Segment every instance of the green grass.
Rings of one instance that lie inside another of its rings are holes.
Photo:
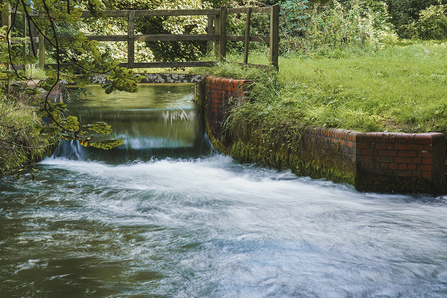
[[[45,70],[37,66],[32,64],[28,64],[27,66],[26,64],[25,76],[32,79],[45,80],[47,77]]]
[[[364,131],[373,128],[382,130],[427,131],[437,130],[446,131],[447,102],[447,43],[439,44],[428,43],[423,43],[400,46],[395,46],[375,52],[366,52],[362,55],[351,55],[338,59],[327,58],[311,59],[290,58],[281,60],[279,80],[295,87],[296,92],[292,92],[290,100],[296,103],[307,99],[306,105],[297,105],[305,109],[305,118],[320,125],[350,128]],[[376,122],[378,127],[369,127]]]
[[[309,54],[309,56],[281,57],[279,62],[280,72],[276,74],[250,69],[242,69],[234,65],[224,64],[208,71],[217,75],[254,79],[257,83],[255,88],[253,102],[248,106],[236,111],[245,117],[258,121],[262,118],[275,119],[279,122],[298,122],[302,124],[349,129],[360,131],[419,132],[437,131],[447,133],[447,42],[429,42],[401,41],[396,44],[380,50],[354,48]],[[264,64],[268,56],[264,53],[252,55],[250,62]],[[230,57],[230,60],[237,60],[241,57]]]

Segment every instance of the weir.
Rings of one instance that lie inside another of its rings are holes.
[[[71,146],[82,158],[86,157],[90,160],[99,160],[111,163],[121,163],[136,160],[147,161],[154,157],[158,158],[167,157],[197,157],[205,152],[209,152],[209,143],[205,136],[202,116],[199,111],[198,107],[194,102],[194,84],[184,84],[170,84],[156,85],[140,84],[138,94],[131,94],[122,92],[106,95],[99,85],[90,85],[83,94],[77,94],[69,88],[67,89],[69,94],[71,93],[68,107],[71,115],[77,116],[81,123],[92,123],[98,121],[105,122],[112,126],[113,132],[106,136],[94,136],[98,140],[106,138],[119,138],[124,140],[124,145],[108,150],[89,148],[73,148],[73,143],[65,142],[55,154],[59,156],[64,156]]]
[[[360,191],[374,191],[394,193],[427,193],[436,195],[446,193],[446,141],[443,133],[431,133],[417,134],[369,132],[365,133],[340,129],[327,129],[319,127],[301,127],[296,134],[278,135],[278,140],[273,144],[260,144],[256,129],[246,125],[245,138],[239,139],[222,128],[232,106],[246,104],[254,81],[185,74],[144,74],[143,83],[193,83],[194,97],[204,111],[205,126],[213,147],[223,153],[231,156],[240,162],[258,163],[279,169],[289,168],[298,176],[310,176],[314,178],[324,178],[353,185]],[[90,82],[100,84],[107,82],[106,76],[92,76]]]

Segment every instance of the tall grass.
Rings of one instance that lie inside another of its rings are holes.
[[[361,55],[350,54],[340,59],[323,58],[317,59],[305,59],[293,58],[280,60],[280,79],[293,89],[289,99],[283,99],[303,111],[305,120],[320,125],[331,127],[341,127],[359,130],[418,131],[439,131],[446,132],[447,100],[447,43],[424,42],[404,45],[399,45],[378,51],[365,52]]]
[[[447,43],[421,42],[402,41],[394,46],[380,50],[351,48],[342,49],[336,58],[316,56],[310,57],[280,58],[280,73],[264,71],[252,68],[241,68],[234,64],[224,64],[208,70],[215,75],[252,79],[256,82],[251,103],[234,110],[233,120],[244,118],[248,121],[269,125],[278,124],[315,125],[327,127],[350,129],[358,131],[421,132],[437,131],[447,133]]]
[[[56,143],[57,139],[53,139],[50,135],[42,134],[38,128],[41,118],[37,116],[36,108],[31,105],[29,98],[23,93],[19,94],[13,93],[6,96],[1,94],[0,95],[0,177],[11,173],[15,171],[19,171],[48,154],[52,144]]]

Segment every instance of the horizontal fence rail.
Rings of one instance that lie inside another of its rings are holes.
[[[208,15],[220,15],[220,9],[208,9],[196,10],[192,9],[190,10],[133,10],[135,13],[135,17],[163,16],[187,16]],[[121,11],[113,10],[108,10],[99,12],[106,17],[127,17],[132,10],[119,10]],[[82,11],[82,17],[87,18],[94,16],[88,11]]]
[[[269,43],[270,49],[270,64],[278,70],[279,18],[279,5],[275,5],[268,7],[228,8],[222,7],[218,9],[212,9],[162,10],[113,10],[101,11],[99,14],[104,17],[122,17],[128,19],[128,35],[115,35],[85,36],[90,40],[94,40],[104,42],[114,42],[119,41],[128,43],[128,62],[119,65],[130,68],[176,68],[214,66],[217,61],[155,62],[135,62],[135,41],[147,42],[160,41],[206,41],[209,43],[214,43],[214,55],[219,60],[226,60],[227,41],[240,41],[245,42],[243,64],[248,65],[249,42],[262,42]],[[151,34],[135,35],[135,18],[140,17],[158,17],[161,16],[208,16],[208,25],[207,34]],[[270,36],[250,36],[251,16],[254,13],[270,14]],[[245,34],[242,36],[227,35],[227,14],[247,14]],[[29,39],[39,43],[39,63],[41,67],[55,67],[57,64],[45,64],[45,37],[41,34],[37,36],[35,28],[28,28],[29,34]],[[7,15],[2,18],[4,25],[11,26],[10,19]],[[82,18],[90,18],[94,16],[88,11],[82,11]],[[59,38],[69,41],[75,38],[68,36],[62,36]],[[60,63],[59,65],[63,67],[71,65],[66,63]],[[46,14],[40,13],[36,17],[43,18]],[[26,26],[24,25],[25,36],[26,38]]]

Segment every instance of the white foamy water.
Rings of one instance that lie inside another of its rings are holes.
[[[217,155],[198,159],[167,159],[116,165],[51,157],[43,162],[37,181],[26,179],[8,187],[3,182],[1,210],[3,226],[8,228],[2,232],[1,293],[30,293],[38,289],[46,294],[39,297],[78,297],[92,293],[97,297],[393,297],[444,297],[447,292],[447,230],[444,221],[447,211],[443,198],[359,193],[349,186],[305,178],[298,178],[287,172],[278,172],[250,165],[237,165],[231,158]]]

